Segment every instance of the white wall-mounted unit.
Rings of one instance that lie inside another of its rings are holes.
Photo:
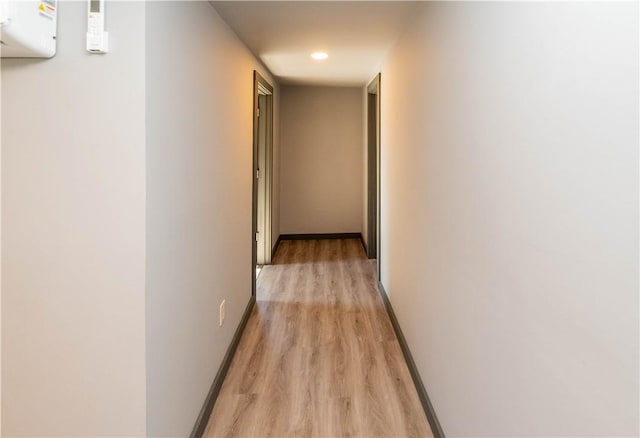
[[[54,56],[56,52],[57,6],[57,0],[0,0],[0,58],[49,58]]]

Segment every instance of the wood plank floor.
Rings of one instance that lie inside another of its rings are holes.
[[[204,436],[212,437],[398,437],[402,436],[423,437],[432,435],[400,348],[377,288],[374,265],[366,259],[360,240],[318,240],[314,241],[282,241],[272,265],[265,266],[258,279],[256,303],[212,413]]]

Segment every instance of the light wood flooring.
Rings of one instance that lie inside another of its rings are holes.
[[[424,437],[432,434],[377,287],[374,264],[368,261],[359,240],[316,240],[312,241],[285,241],[281,243],[272,265],[264,266],[257,283],[257,300],[214,408],[205,433],[209,437],[334,437]]]

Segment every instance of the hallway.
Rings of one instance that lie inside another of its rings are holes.
[[[214,408],[205,436],[407,436],[418,437],[431,436],[431,432],[397,340],[377,288],[374,267],[366,257],[359,239],[337,240],[283,241],[278,248],[273,265],[265,266],[258,279],[257,300]]]
[[[149,437],[256,436],[341,438],[346,436],[523,437],[640,437],[640,39],[640,1],[515,2],[429,1],[116,1],[0,0],[0,437]]]

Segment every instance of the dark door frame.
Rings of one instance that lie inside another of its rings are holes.
[[[367,88],[367,208],[367,241],[368,259],[377,259],[377,270],[378,280],[381,280],[380,269],[380,206],[381,202],[380,177],[381,171],[380,160],[381,156],[380,145],[380,114],[381,105],[380,98],[381,74],[379,73],[369,84]]]
[[[258,182],[259,156],[258,157],[259,129],[259,95],[268,95],[267,103],[268,107],[267,112],[268,116],[266,134],[267,138],[266,145],[266,157],[267,169],[264,169],[268,182],[266,187],[269,192],[267,199],[269,204],[271,201],[272,184],[269,183],[272,173],[273,115],[273,88],[258,72],[254,70],[253,79],[253,155],[252,178],[252,256],[251,267],[252,289],[252,296],[256,297],[256,276],[257,254],[257,241],[256,236],[257,232]],[[267,254],[267,262],[270,262],[271,248],[271,229],[265,232],[265,252]],[[267,215],[272,216],[271,208],[267,207]],[[272,222],[269,218],[268,223],[270,229],[272,226]]]

